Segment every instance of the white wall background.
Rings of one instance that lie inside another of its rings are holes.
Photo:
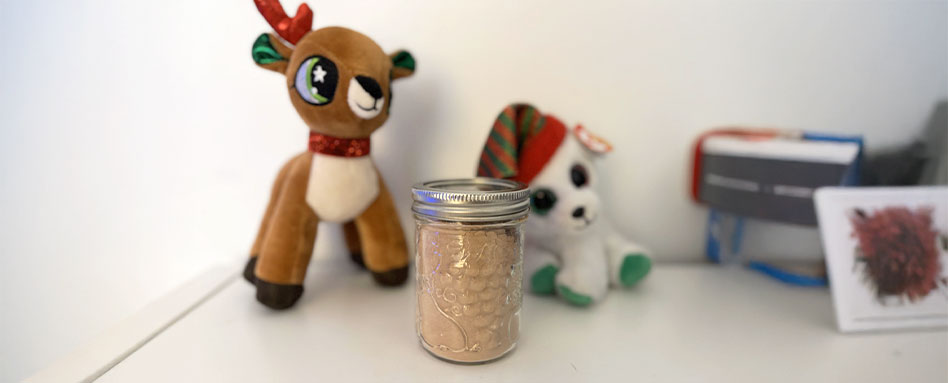
[[[375,137],[373,153],[399,201],[404,223],[409,223],[407,190],[412,183],[427,179],[471,174],[483,140],[495,114],[510,101],[526,100],[612,139],[618,150],[604,162],[603,192],[622,230],[651,246],[662,260],[699,259],[705,213],[687,200],[688,148],[698,132],[721,124],[754,124],[866,135],[870,150],[906,142],[921,128],[936,100],[948,98],[948,6],[945,1],[651,1],[647,2],[509,1],[311,1],[317,26],[346,25],[370,35],[385,49],[409,48],[419,62],[417,76],[397,83],[392,119]],[[17,380],[46,365],[206,267],[245,257],[277,169],[290,155],[305,148],[306,130],[296,117],[278,75],[256,68],[248,52],[253,39],[269,28],[250,1],[0,1],[0,32],[4,42],[0,77],[0,381]],[[816,252],[816,242],[790,247],[786,238],[755,228],[767,241],[758,251]],[[323,236],[337,242],[338,231],[322,230]],[[294,9],[300,1],[286,1],[286,9]]]

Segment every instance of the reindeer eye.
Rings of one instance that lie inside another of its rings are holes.
[[[324,105],[332,102],[338,82],[338,72],[334,63],[327,58],[320,56],[312,56],[303,61],[298,70],[295,79],[294,86],[300,96],[308,103],[314,105]]]
[[[556,203],[556,195],[551,189],[541,188],[532,193],[531,198],[531,202],[532,212],[542,216],[547,214],[553,207]]]

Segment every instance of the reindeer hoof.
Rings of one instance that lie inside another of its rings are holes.
[[[363,254],[360,252],[351,252],[350,255],[352,261],[361,268],[364,269],[366,268],[363,257]]]
[[[257,277],[255,283],[257,288],[256,299],[264,305],[272,309],[279,310],[286,309],[294,305],[303,293],[303,286],[299,285],[286,285],[267,282]]]
[[[252,284],[256,282],[255,272],[255,268],[257,261],[257,256],[252,256],[246,264],[243,272],[243,276],[246,280]]]
[[[408,266],[406,266],[383,272],[378,272],[372,271],[373,277],[378,284],[384,286],[398,286],[402,284],[407,280],[408,274]]]

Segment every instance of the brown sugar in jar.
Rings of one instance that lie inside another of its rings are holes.
[[[423,347],[438,358],[461,363],[479,363],[497,359],[515,348],[519,338],[522,295],[523,223],[527,216],[529,191],[525,185],[512,181],[484,178],[436,181],[416,185],[413,189],[413,209],[416,221],[416,330]]]

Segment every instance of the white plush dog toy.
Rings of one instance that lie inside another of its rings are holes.
[[[608,143],[579,126],[571,130],[552,115],[543,115],[531,105],[515,104],[505,108],[495,121],[481,156],[477,172],[479,176],[513,179],[530,185],[532,211],[527,223],[524,271],[533,292],[539,294],[557,294],[569,303],[584,306],[603,299],[609,287],[632,286],[642,280],[651,269],[651,261],[644,248],[622,237],[605,220],[599,197],[594,189],[597,180],[593,159],[612,150]]]

